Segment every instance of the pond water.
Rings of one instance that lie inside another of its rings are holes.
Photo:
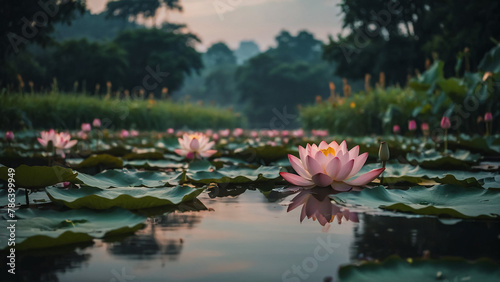
[[[202,205],[198,202],[181,206],[175,211],[162,212],[158,215],[149,217],[144,228],[129,236],[99,240],[89,243],[29,252],[18,252],[16,279],[23,281],[250,281],[337,281],[338,266],[354,263],[364,259],[382,259],[395,254],[405,258],[453,256],[473,260],[486,257],[500,263],[500,222],[488,220],[445,220],[432,217],[421,217],[383,212],[376,214],[357,214],[358,222],[342,220],[340,225],[336,218],[323,226],[317,220],[307,219],[300,223],[301,206],[287,213],[287,206],[297,194],[291,195],[283,193],[277,197],[270,197],[255,189],[248,189],[241,193],[242,189],[229,196],[216,197],[205,191],[198,198]],[[471,277],[456,277],[460,282]],[[206,209],[193,212],[204,205]]]

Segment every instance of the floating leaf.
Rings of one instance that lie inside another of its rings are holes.
[[[168,168],[175,169],[184,167],[184,164],[177,161],[169,160],[165,160],[161,159],[163,160],[140,160],[124,161],[124,166],[126,167],[143,168],[149,169],[150,168],[156,169],[160,168],[163,169]]]
[[[69,181],[73,181],[77,177],[77,173],[72,170],[72,169],[55,166],[50,167],[46,166],[31,166],[21,165],[15,169],[14,180],[15,178],[15,186],[18,188],[41,188],[63,182]],[[6,181],[10,178],[8,174],[8,167],[0,167],[0,179]]]
[[[476,164],[481,157],[479,154],[472,154],[468,151],[461,150],[448,154],[444,155],[441,153],[434,150],[430,150],[419,154],[412,153],[408,153],[407,156],[408,161],[414,165],[420,165],[420,167],[428,169],[439,169],[445,167],[448,169],[466,170],[470,169],[471,166]]]
[[[484,185],[486,179],[494,178],[496,174],[489,172],[480,171],[476,172],[466,171],[442,170],[429,170],[416,166],[396,164],[387,164],[384,174],[384,184],[396,184],[405,183],[425,185],[432,185],[437,183],[449,184],[473,187],[480,187]],[[363,167],[358,174],[361,174],[380,167],[380,164],[370,164]],[[495,185],[490,182],[488,187],[495,187]],[[497,186],[500,187],[500,181]]]
[[[105,154],[100,154],[98,155],[93,155],[84,160],[80,163],[74,166],[74,168],[78,169],[96,167],[100,166],[103,170],[104,169],[123,168],[123,161],[120,159],[111,155]]]
[[[125,170],[110,170],[97,174],[93,176],[88,174],[80,173],[77,178],[77,182],[88,186],[101,188],[120,187],[163,187],[171,183],[175,183],[175,179],[177,179],[181,173],[167,174],[166,172],[142,171],[129,170],[123,169]]]
[[[256,169],[237,167],[225,167],[221,169],[212,171],[200,171],[193,173],[188,171],[186,176],[195,183],[201,183],[205,184],[214,183],[245,183],[266,181],[273,180],[280,178],[279,173],[281,168],[274,166],[262,166]]]
[[[175,205],[182,202],[194,200],[203,190],[185,186],[177,186],[170,188],[131,188],[127,187],[121,188],[103,189],[92,187],[85,187],[78,189],[69,189],[47,188],[46,191],[50,198],[53,202],[63,204],[70,208],[76,209],[84,207],[94,209],[107,209],[113,207],[121,207],[127,209],[141,209],[169,205]]]
[[[402,281],[409,282],[432,281],[475,281],[479,282],[496,281],[500,281],[500,268],[498,264],[489,260],[483,259],[472,262],[459,258],[446,258],[438,260],[422,259],[417,258],[410,261],[394,256],[388,258],[382,262],[366,262],[359,265],[353,265],[343,266],[339,268],[339,277],[341,281],[364,281],[368,282],[377,281]]]
[[[160,160],[164,159],[164,154],[160,152],[148,152],[144,153],[130,153],[122,157],[125,160]]]
[[[370,209],[383,208],[381,209],[403,212],[425,215],[432,215],[443,216],[458,218],[469,218],[473,217],[484,218],[497,218],[500,214],[500,191],[489,190],[478,188],[470,188],[445,184],[447,185],[437,185],[431,188],[427,188],[422,186],[416,186],[406,190],[390,190],[380,186],[370,189],[365,189],[360,192],[346,192],[337,194],[332,198],[339,204],[348,206],[357,205]]]
[[[83,209],[63,211],[32,209],[20,209],[16,211],[17,221],[15,224],[16,240],[16,250],[44,248],[80,242],[90,241],[94,238],[102,238],[119,234],[132,233],[141,228],[146,217],[134,214],[126,210],[120,209],[112,209],[104,211],[95,211]],[[0,249],[6,248],[8,232],[0,232]],[[3,219],[0,223],[0,228],[5,231],[10,223]]]
[[[50,200],[47,195],[44,191],[36,191],[38,192],[33,192],[28,194],[30,203],[46,203],[50,202]],[[25,200],[26,190],[24,189],[17,189],[15,193],[15,204],[25,204]],[[9,204],[8,197],[8,191],[4,189],[0,189],[0,206],[6,206]]]

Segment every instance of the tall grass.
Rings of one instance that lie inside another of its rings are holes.
[[[82,122],[91,122],[95,118],[101,119],[109,129],[126,129],[133,128],[141,130],[164,130],[171,127],[176,128],[202,129],[207,128],[231,128],[244,126],[247,120],[238,113],[234,113],[230,110],[216,107],[195,105],[190,103],[178,103],[170,101],[162,101],[156,100],[152,103],[148,100],[103,98],[81,94],[66,94],[62,93],[40,94],[5,93],[0,95],[0,129],[5,130],[34,129],[45,129],[49,128],[62,129],[79,129]]]
[[[353,136],[357,136],[373,134],[390,133],[393,125],[398,124],[404,130],[406,127],[409,119],[412,119],[412,111],[419,105],[425,97],[418,97],[421,95],[410,89],[402,89],[398,87],[392,87],[385,90],[380,88],[374,89],[369,92],[360,92],[355,94],[351,97],[343,99],[340,103],[323,102],[319,104],[310,105],[301,109],[300,115],[303,126],[307,129],[328,129],[331,134],[344,134]]]

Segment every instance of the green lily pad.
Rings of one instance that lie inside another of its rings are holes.
[[[197,160],[190,162],[188,166],[188,170],[189,172],[204,171],[210,171],[214,169],[214,167],[210,161],[204,160]]]
[[[280,179],[279,172],[281,171],[280,167],[272,166],[261,166],[256,169],[240,167],[225,167],[218,170],[208,171],[187,172],[186,175],[188,179],[195,183],[201,183],[205,184],[214,183],[231,183],[236,184],[267,181]]]
[[[370,209],[381,209],[415,214],[443,216],[457,218],[498,218],[500,215],[500,191],[489,190],[478,188],[470,188],[445,184],[447,185],[437,185],[431,188],[427,188],[422,186],[416,186],[406,190],[389,190],[381,186],[376,187],[372,189],[365,189],[360,192],[348,192],[340,193],[332,197],[336,203],[346,206],[359,206]]]
[[[122,168],[123,166],[123,161],[120,159],[111,155],[107,154],[101,154],[97,155],[93,155],[84,160],[80,163],[75,165],[74,168],[77,169],[96,167],[100,166],[104,169]]]
[[[481,156],[478,154],[473,154],[468,151],[461,150],[448,154],[444,155],[440,152],[434,150],[430,150],[418,155],[414,153],[408,153],[407,156],[408,161],[414,165],[418,165],[423,168],[428,169],[439,169],[445,167],[448,169],[464,170],[468,170],[473,165],[477,164]]]
[[[69,181],[73,181],[77,177],[77,173],[72,170],[72,169],[55,166],[50,167],[46,166],[31,166],[21,165],[15,169],[14,180],[15,178],[15,186],[18,188],[41,188],[63,182]],[[10,177],[8,174],[8,167],[0,167],[0,179],[7,181]]]
[[[84,173],[79,173],[76,182],[88,186],[101,188],[120,187],[163,187],[169,184],[172,185],[177,182],[174,180],[179,178],[180,173],[169,174],[165,172],[147,171],[142,171],[128,170],[109,170],[92,176]]]
[[[256,163],[262,163],[269,164],[272,162],[285,158],[290,154],[298,155],[298,150],[293,151],[288,148],[284,146],[279,146],[263,145],[265,146],[253,147],[249,147],[245,149],[241,150],[234,150],[234,157],[241,159],[247,162]]]
[[[48,187],[46,191],[50,199],[55,203],[59,203],[73,209],[85,208],[98,209],[107,209],[113,207],[119,207],[131,210],[178,204],[182,202],[194,200],[204,189],[198,189],[186,186],[178,186],[170,188],[135,188],[129,187],[106,189],[102,189],[94,187],[85,187],[78,189],[66,189],[68,190]]]
[[[130,153],[122,157],[125,160],[160,160],[164,159],[164,154],[160,152],[148,152],[144,153]]]
[[[428,185],[432,185],[437,183],[457,185],[471,187],[483,187],[486,182],[485,180],[493,178],[497,175],[491,172],[477,171],[478,172],[468,171],[446,170],[432,170],[424,169],[418,166],[395,164],[386,164],[386,169],[383,174],[384,178],[384,184],[408,183],[413,184]],[[358,174],[361,174],[380,167],[380,164],[368,164],[363,167]],[[497,185],[490,181],[489,183],[489,187],[500,187],[500,181]]]
[[[498,264],[492,261],[486,259],[482,259],[472,262],[459,258],[445,258],[437,260],[425,259],[413,259],[409,261],[394,256],[388,258],[382,262],[366,262],[359,265],[354,265],[340,266],[338,274],[341,281],[370,281],[402,281],[409,282],[432,281],[477,281],[479,282],[500,281],[500,268]]]
[[[15,222],[16,240],[16,250],[32,249],[39,248],[45,248],[81,242],[90,241],[96,238],[102,238],[121,234],[132,233],[141,228],[146,217],[134,214],[126,210],[120,209],[112,209],[104,211],[95,211],[83,209],[63,211],[32,209],[20,209],[16,211],[17,222]],[[0,249],[5,249],[7,245],[8,232],[2,232],[0,235]],[[0,221],[0,227],[3,231],[11,224],[5,220]]]
[[[184,164],[177,161],[161,159],[162,160],[138,160],[124,161],[124,166],[127,167],[141,168],[150,169],[164,169],[169,168],[173,169],[182,168],[184,167]]]
[[[36,192],[28,193],[30,203],[48,203],[51,201],[50,200],[45,192],[46,191],[34,191]],[[25,204],[25,200],[26,190],[24,189],[17,189],[15,193],[15,200],[16,198],[15,204]],[[0,189],[0,206],[6,206],[9,204],[8,197],[8,191],[4,189]]]

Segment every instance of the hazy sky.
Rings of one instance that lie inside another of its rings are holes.
[[[326,41],[329,34],[336,35],[340,32],[342,18],[339,14],[340,10],[337,5],[341,0],[181,0],[180,2],[184,9],[183,13],[175,12],[161,13],[160,18],[167,18],[172,22],[187,24],[190,31],[198,35],[203,42],[198,48],[202,50],[214,43],[220,41],[224,41],[233,49],[237,48],[241,40],[255,40],[259,45],[262,51],[275,44],[274,38],[281,30],[286,29],[294,35],[300,30],[305,29],[315,34],[316,38]],[[87,0],[87,5],[92,12],[101,12],[105,7],[107,0]]]

